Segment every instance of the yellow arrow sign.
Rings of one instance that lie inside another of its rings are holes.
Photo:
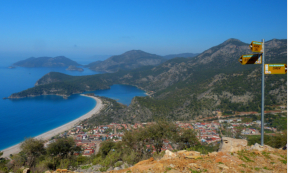
[[[247,55],[242,55],[239,59],[238,61],[243,65],[248,64],[262,64],[262,55],[260,54],[249,54]]]
[[[252,41],[250,45],[250,50],[251,48],[252,52],[261,52],[262,54],[263,51],[262,46],[262,42]]]
[[[265,74],[286,74],[287,72],[287,65],[285,64],[265,64]]]

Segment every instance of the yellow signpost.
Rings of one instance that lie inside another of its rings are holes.
[[[286,74],[287,72],[287,65],[285,64],[265,64],[265,74]]]
[[[250,48],[252,52],[258,52],[263,53],[262,42],[252,41],[250,45]]]
[[[261,90],[261,137],[261,144],[263,147],[264,143],[264,93],[265,95],[264,89],[264,85],[265,81],[264,74],[286,74],[287,72],[287,64],[265,64],[264,47],[264,39],[262,39],[262,42],[252,41],[249,47],[252,51],[253,52],[258,52],[261,54],[254,54],[242,55],[239,59],[238,61],[243,65],[248,64],[262,64],[262,71]]]
[[[246,55],[242,55],[239,59],[238,61],[243,65],[250,64],[262,64],[262,55],[260,54],[248,54]]]
[[[250,64],[262,64],[262,72],[261,91],[261,96],[262,94],[261,103],[261,144],[263,147],[264,143],[264,78],[264,66],[265,62],[264,49],[264,40],[263,38],[262,42],[252,41],[249,47],[250,47],[251,51],[261,53],[259,54],[254,54],[242,55],[239,59],[238,61],[243,65]],[[269,66],[268,64],[268,66],[267,69]],[[265,73],[266,75],[266,70]],[[269,70],[268,73],[269,75]],[[279,74],[281,73],[276,73]]]

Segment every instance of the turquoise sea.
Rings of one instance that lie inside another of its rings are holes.
[[[21,142],[27,137],[34,137],[73,120],[90,111],[96,104],[95,100],[90,98],[81,96],[77,94],[71,96],[67,99],[63,99],[62,97],[53,95],[33,97],[20,99],[2,99],[3,97],[7,97],[13,93],[18,92],[33,87],[36,81],[44,75],[52,71],[61,72],[70,75],[87,75],[98,74],[84,67],[84,72],[68,71],[64,70],[67,68],[29,68],[17,67],[14,69],[9,69],[9,64],[5,63],[1,65],[0,61],[0,142],[0,150],[4,149]],[[134,96],[145,96],[145,92],[133,86],[125,85],[112,85],[111,89],[94,91],[95,94],[107,97],[114,99],[123,104],[129,105]]]

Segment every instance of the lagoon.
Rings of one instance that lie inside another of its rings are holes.
[[[98,73],[85,68],[84,67],[84,72],[72,71],[66,71],[65,68],[29,68],[17,67],[13,69],[6,68],[9,66],[0,66],[0,132],[1,130],[0,137],[1,141],[0,146],[0,150],[4,149],[23,141],[27,137],[33,137],[39,135],[73,120],[88,112],[95,107],[96,101],[88,97],[83,97],[78,94],[75,94],[65,99],[59,96],[49,95],[26,98],[12,100],[8,99],[4,100],[3,97],[7,97],[13,93],[18,92],[33,87],[37,80],[46,74],[52,71],[64,73],[70,75],[92,75]],[[133,86],[125,85],[113,85],[110,89],[93,91],[96,95],[103,96],[114,99],[121,103],[128,105],[130,104],[133,97],[138,96],[145,96],[145,92]]]

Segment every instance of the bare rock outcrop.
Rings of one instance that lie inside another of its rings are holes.
[[[260,144],[256,143],[250,147],[250,150],[265,151],[272,151],[275,149],[267,145],[261,146]]]
[[[220,143],[219,151],[224,152],[235,152],[239,151],[243,149],[247,146],[247,140],[241,139],[235,139],[227,137],[223,137],[222,140],[221,145]]]
[[[167,151],[166,149],[165,154],[162,158],[161,160],[166,160],[176,158],[177,155],[174,153],[168,150]]]

